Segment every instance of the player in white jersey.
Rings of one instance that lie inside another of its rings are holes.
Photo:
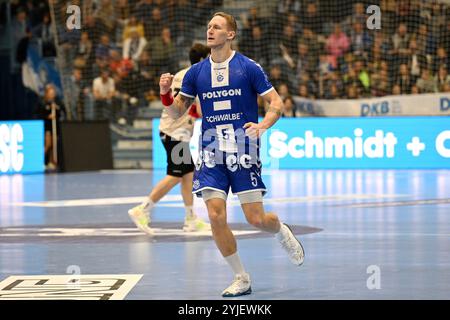
[[[166,151],[167,157],[167,174],[152,190],[142,203],[128,211],[129,216],[139,229],[150,235],[154,234],[150,228],[151,214],[154,205],[176,185],[181,182],[181,191],[186,213],[183,229],[185,232],[202,231],[207,231],[211,229],[210,225],[194,214],[193,207],[192,185],[194,166],[190,152],[189,142],[193,134],[195,120],[201,115],[200,106],[197,100],[190,108],[181,113],[175,112],[166,108],[162,112],[159,129],[160,131],[160,137]],[[192,46],[189,53],[191,64],[195,64],[208,56],[210,51],[208,47],[197,43]],[[173,78],[172,89],[177,95],[180,90],[183,78],[189,67],[178,72]]]

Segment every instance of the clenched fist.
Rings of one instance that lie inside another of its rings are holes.
[[[164,95],[170,91],[172,83],[174,76],[169,73],[165,73],[161,75],[159,83],[160,89],[160,94]]]
[[[267,130],[260,124],[255,123],[251,122],[249,122],[245,124],[243,128],[246,129],[245,132],[246,135],[255,140],[260,137],[262,136],[262,134]]]

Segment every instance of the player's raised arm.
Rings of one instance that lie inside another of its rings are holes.
[[[175,98],[173,97],[171,87],[174,76],[169,73],[161,74],[159,85],[160,85],[160,94],[161,100],[163,104],[167,109],[168,113],[170,117],[175,119],[181,117],[185,112],[187,108],[191,105],[194,100],[188,97],[178,94]]]
[[[269,107],[267,111],[265,116],[261,122],[257,124],[252,122],[246,123],[243,128],[246,129],[246,134],[251,137],[254,138],[260,137],[264,132],[266,130],[273,126],[280,117],[281,117],[284,105],[282,100],[277,91],[273,89],[267,93],[262,96],[265,102],[269,102]]]

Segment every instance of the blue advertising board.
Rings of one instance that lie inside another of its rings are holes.
[[[292,169],[312,168],[323,169],[337,168],[342,169],[377,168],[398,169],[417,168],[450,168],[450,117],[405,117],[349,118],[282,118],[269,130],[265,134],[261,140],[261,160],[265,168]],[[153,160],[154,168],[164,168],[166,163],[166,155],[161,141],[154,141]],[[198,120],[191,143],[191,150],[195,160],[198,152],[198,138],[201,124]],[[159,119],[155,119],[153,123],[154,137],[158,137]]]
[[[40,120],[34,121],[12,121],[0,122],[0,174],[29,173],[36,173],[44,171],[44,123]]]

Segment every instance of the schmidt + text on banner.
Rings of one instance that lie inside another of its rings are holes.
[[[281,169],[290,169],[315,168],[319,169],[336,168],[348,169],[369,168],[450,168],[450,117],[379,117],[375,118],[282,118],[261,136],[259,157],[264,168]],[[153,158],[154,168],[165,168],[167,159],[165,151],[161,142],[154,141]],[[197,121],[194,129],[194,133],[190,143],[190,150],[195,163],[199,154],[199,139],[201,122]],[[244,157],[242,161],[230,158],[230,166],[235,169],[233,164],[244,165],[249,159]],[[153,136],[158,137],[159,118],[153,122]],[[237,134],[230,134],[231,127],[227,127],[228,133],[222,137],[237,140]]]
[[[280,119],[267,133],[267,142],[262,150],[263,166],[268,167],[275,167],[270,163],[274,161],[279,168],[446,168],[450,168],[450,117],[384,117],[380,118],[299,118]]]

